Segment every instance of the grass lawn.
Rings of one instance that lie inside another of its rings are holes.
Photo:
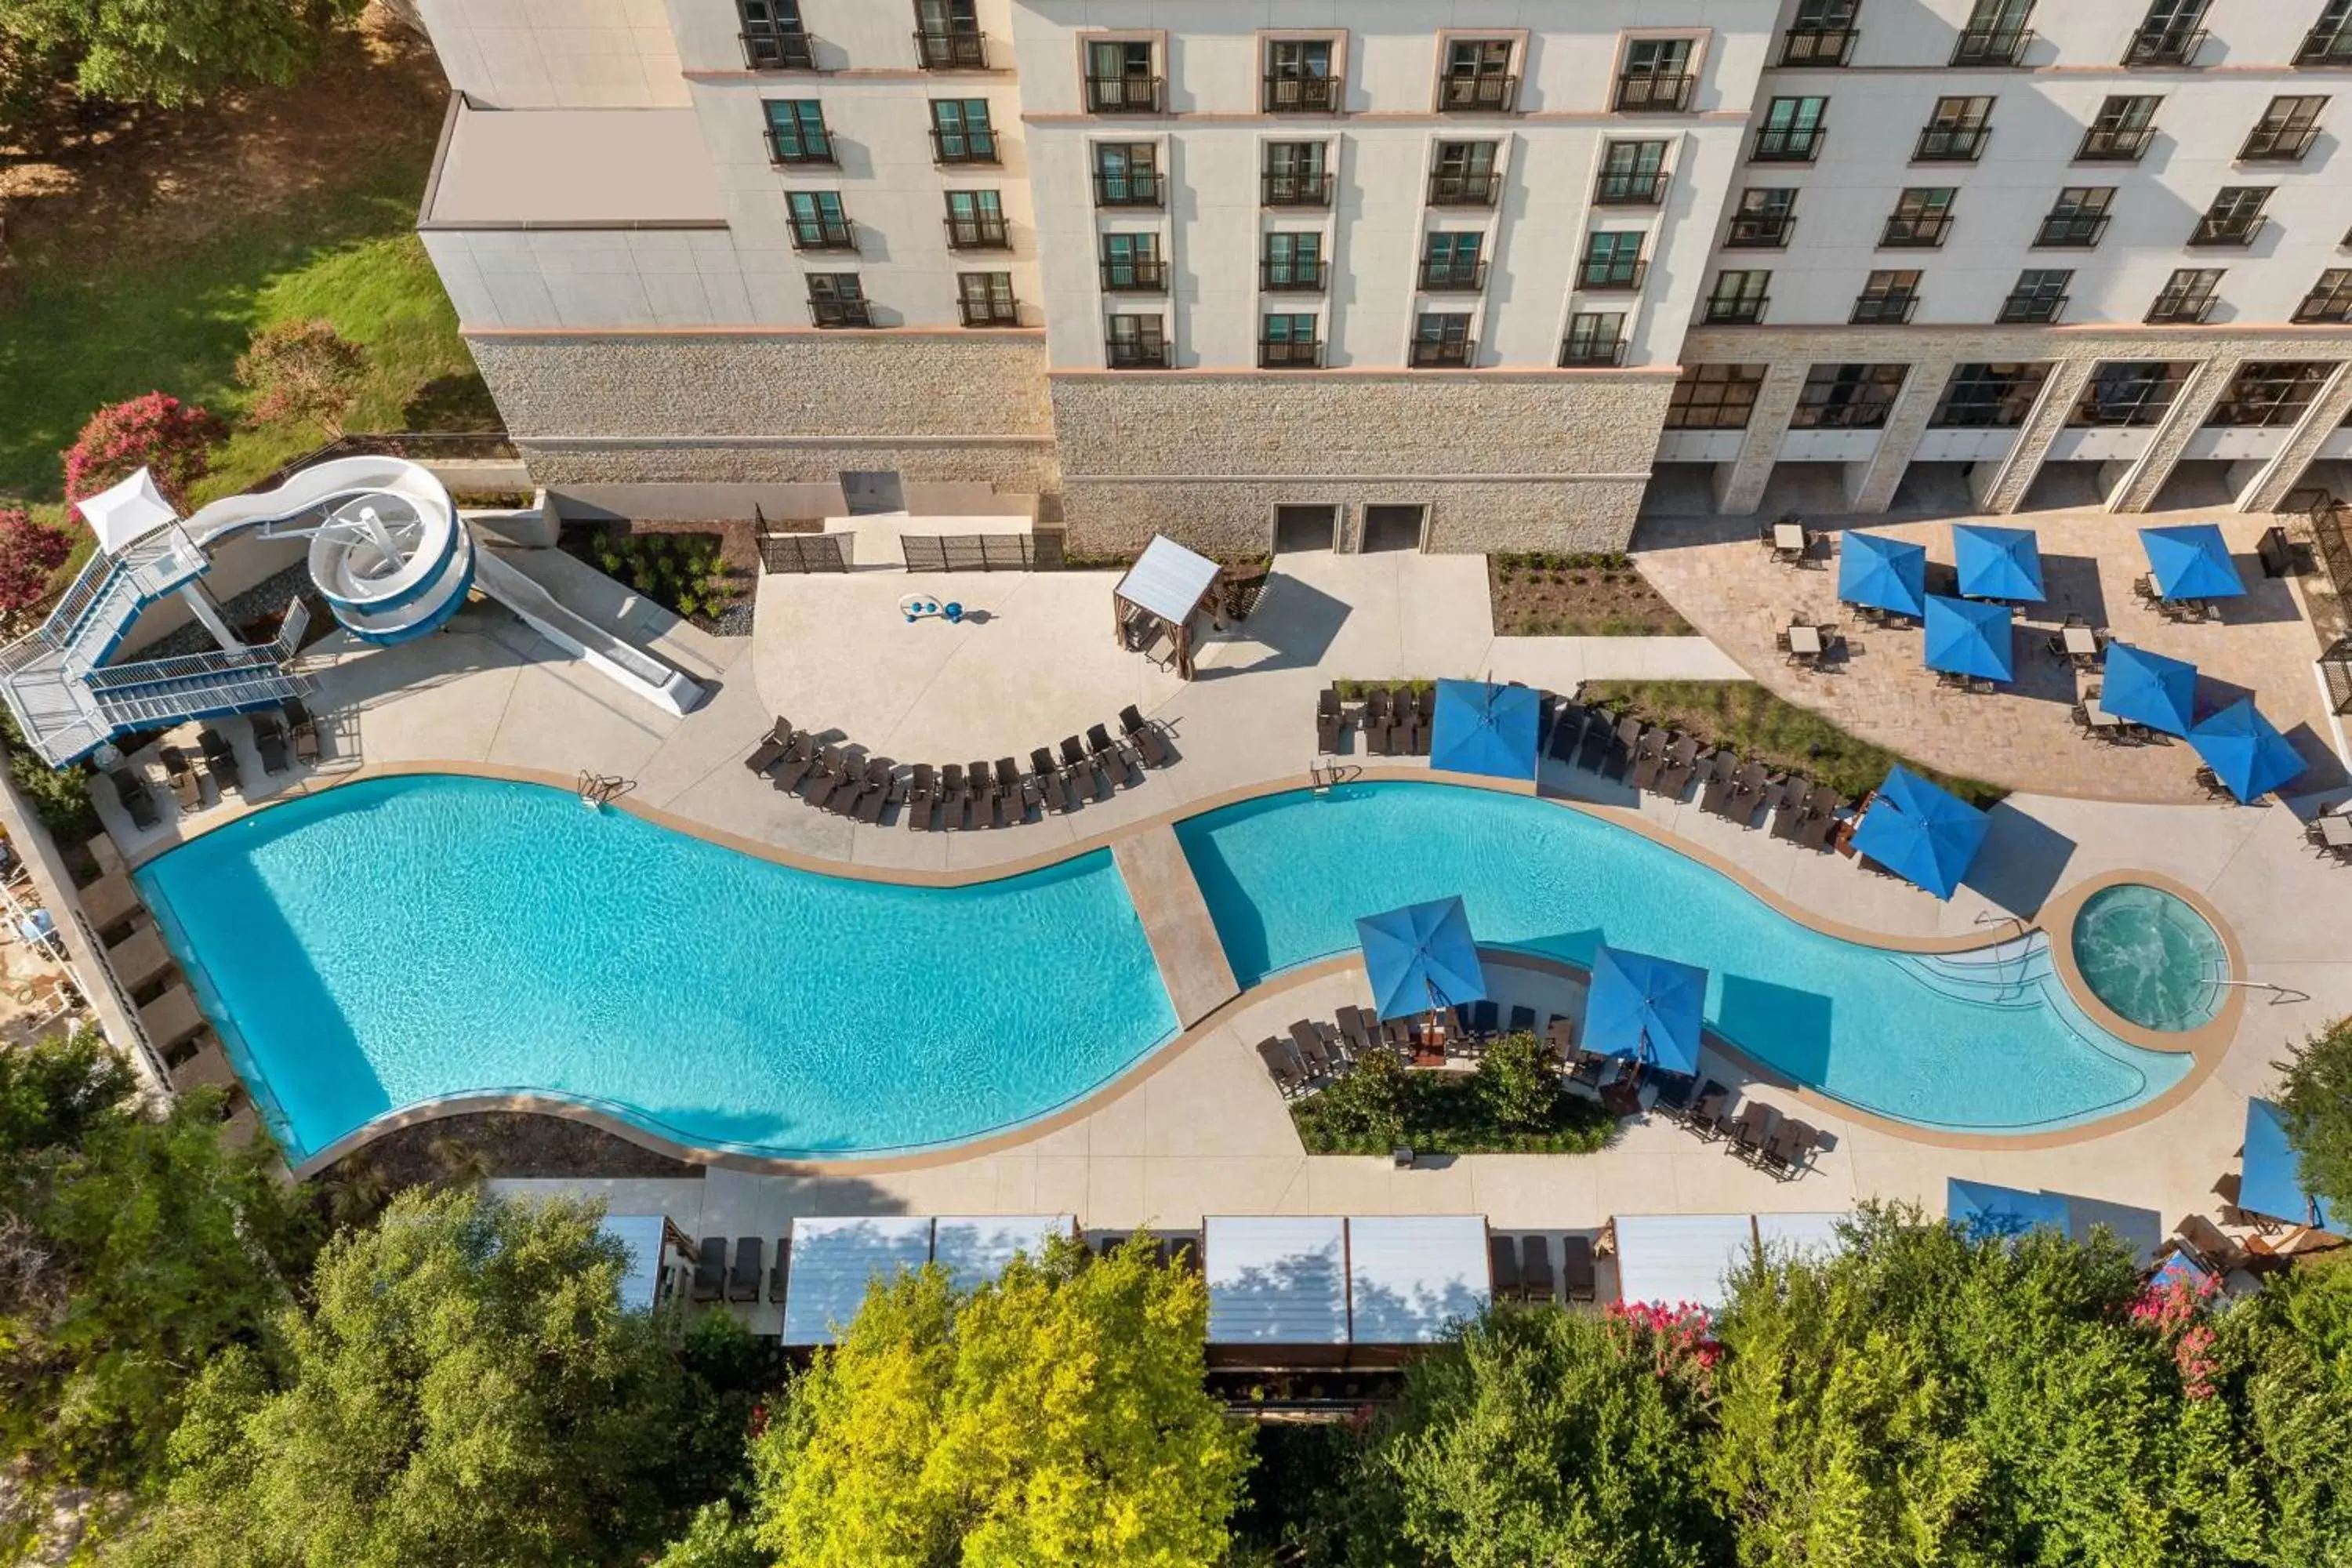
[[[1709,743],[1738,747],[1778,769],[1799,772],[1854,799],[1877,786],[1896,762],[1980,807],[2002,799],[2008,791],[1991,784],[1942,773],[1848,733],[1813,711],[1781,699],[1753,682],[1589,681],[1583,690],[1585,700],[1634,714],[1644,721],[1685,731]]]

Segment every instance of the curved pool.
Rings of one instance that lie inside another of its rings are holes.
[[[2157,1032],[2179,1032],[2201,1027],[2218,1014],[2229,969],[2228,954],[2218,932],[2191,905],[2173,893],[2146,884],[2127,883],[2104,889],[2088,899],[2078,912],[2071,933],[2074,956],[2085,984],[2101,1003],[2130,1023]]]
[[[1176,1032],[1176,1021],[1138,916],[1107,851],[998,881],[950,889],[833,878],[778,866],[541,786],[447,775],[406,775],[355,783],[263,810],[163,855],[137,874],[165,935],[295,1163],[384,1113],[450,1096],[525,1091],[576,1100],[696,1147],[783,1157],[871,1155],[950,1144],[1034,1121],[1089,1094]]]
[[[2063,990],[2042,936],[1950,956],[1909,955],[1830,937],[1784,916],[1720,873],[1604,819],[1530,798],[1434,784],[1381,783],[1264,797],[1193,817],[1176,828],[1237,980],[1245,987],[1286,969],[1356,949],[1355,919],[1414,901],[1461,894],[1478,941],[1586,964],[1601,941],[1706,967],[1709,1026],[1759,1062],[1863,1110],[1925,1127],[1986,1133],[2063,1129],[2122,1110],[2165,1091],[2191,1069],[2189,1055],[2142,1050],[2102,1030]]]

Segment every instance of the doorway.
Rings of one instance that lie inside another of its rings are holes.
[[[1422,505],[1392,504],[1373,504],[1364,507],[1361,550],[1366,552],[1387,551],[1419,552],[1423,547],[1427,508]]]
[[[1334,550],[1336,542],[1339,509],[1331,505],[1312,506],[1286,505],[1276,507],[1274,543],[1275,553]]]
[[[840,472],[839,479],[847,514],[853,516],[905,511],[906,505],[900,476],[897,471],[845,471]]]

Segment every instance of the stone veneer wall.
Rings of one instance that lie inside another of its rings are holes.
[[[1428,506],[1430,550],[1621,549],[1631,537],[1673,380],[1673,373],[1276,374],[1055,373],[1051,388],[1069,552],[1081,555],[1132,551],[1160,531],[1201,550],[1244,556],[1267,550],[1278,504],[1340,505],[1344,537],[1357,537],[1362,506],[1391,502]]]

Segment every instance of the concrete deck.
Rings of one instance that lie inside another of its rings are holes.
[[[1113,858],[1138,911],[1181,1026],[1189,1028],[1239,994],[1239,987],[1223,952],[1211,915],[1173,829],[1164,826],[1118,840],[1113,847]]]

